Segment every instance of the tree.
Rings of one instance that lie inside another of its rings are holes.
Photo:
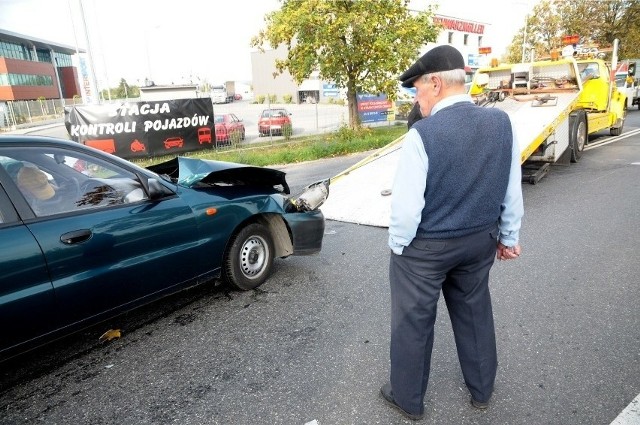
[[[562,0],[543,0],[535,6],[533,10],[528,16],[526,30],[527,35],[525,43],[535,49],[537,57],[548,56],[550,51],[562,48],[562,37],[566,35],[579,35],[580,44],[593,44],[605,47],[611,46],[616,38],[620,41],[619,54],[621,58],[636,58],[640,56],[640,3],[636,0],[611,0],[605,1],[583,0],[574,0],[569,2]],[[525,28],[523,27],[515,36],[508,50],[507,61],[512,63],[520,61]]]
[[[115,91],[115,97],[118,98],[127,98],[131,97],[131,90],[129,86],[124,78],[121,78],[121,79],[118,86]]]
[[[251,46],[264,51],[265,44],[275,48],[283,44],[288,48],[287,59],[276,60],[277,74],[287,70],[298,84],[317,70],[320,79],[334,82],[339,88],[346,88],[349,114],[349,126],[354,129],[360,126],[356,97],[356,93],[385,93],[390,99],[394,99],[397,91],[397,77],[416,59],[421,47],[428,42],[435,41],[440,28],[433,23],[431,8],[421,12],[413,12],[408,9],[409,0],[282,0],[282,8],[265,16],[266,28],[260,31],[251,41]]]

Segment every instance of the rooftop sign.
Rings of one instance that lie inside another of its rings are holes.
[[[442,25],[446,29],[469,33],[484,34],[485,25],[476,22],[464,21],[459,19],[443,17],[444,16],[434,16],[433,19],[434,23]]]

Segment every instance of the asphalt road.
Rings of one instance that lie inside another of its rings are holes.
[[[257,290],[239,293],[209,284],[164,300],[58,342],[0,366],[0,424],[305,424],[315,420],[321,425],[409,423],[379,400],[378,389],[387,380],[389,329],[388,251],[386,229],[328,221],[322,253],[308,257],[293,257],[276,261],[272,278]],[[494,396],[487,412],[476,411],[469,404],[444,303],[440,304],[424,424],[609,424],[640,392],[640,298],[638,253],[640,237],[640,137],[635,135],[586,151],[579,164],[553,167],[551,173],[536,185],[524,184],[525,216],[521,237],[524,252],[519,260],[496,264],[491,273],[500,366]],[[301,187],[323,177],[332,176],[361,159],[357,156],[285,167],[292,187]],[[97,338],[108,328],[122,328],[123,337],[101,345]],[[626,131],[639,127],[640,112],[633,110],[627,120]]]

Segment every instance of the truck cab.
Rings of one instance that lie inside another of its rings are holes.
[[[609,100],[610,74],[610,70],[604,61],[593,59],[588,60],[581,60],[577,61],[583,86],[583,90],[578,100],[578,104],[582,107],[589,110],[602,111],[607,110]]]
[[[582,89],[576,105],[588,112],[588,130],[589,134],[605,129],[610,129],[610,135],[620,135],[626,117],[627,101],[626,93],[617,87],[615,79],[613,81],[611,68],[605,60],[594,58],[586,58],[576,60],[582,83]]]

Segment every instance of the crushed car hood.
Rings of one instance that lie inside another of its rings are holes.
[[[289,195],[290,190],[285,178],[285,172],[273,169],[228,162],[198,159],[183,157],[178,157],[146,168],[156,173],[167,175],[178,184],[190,188],[203,184],[241,185],[246,186],[272,188]]]

